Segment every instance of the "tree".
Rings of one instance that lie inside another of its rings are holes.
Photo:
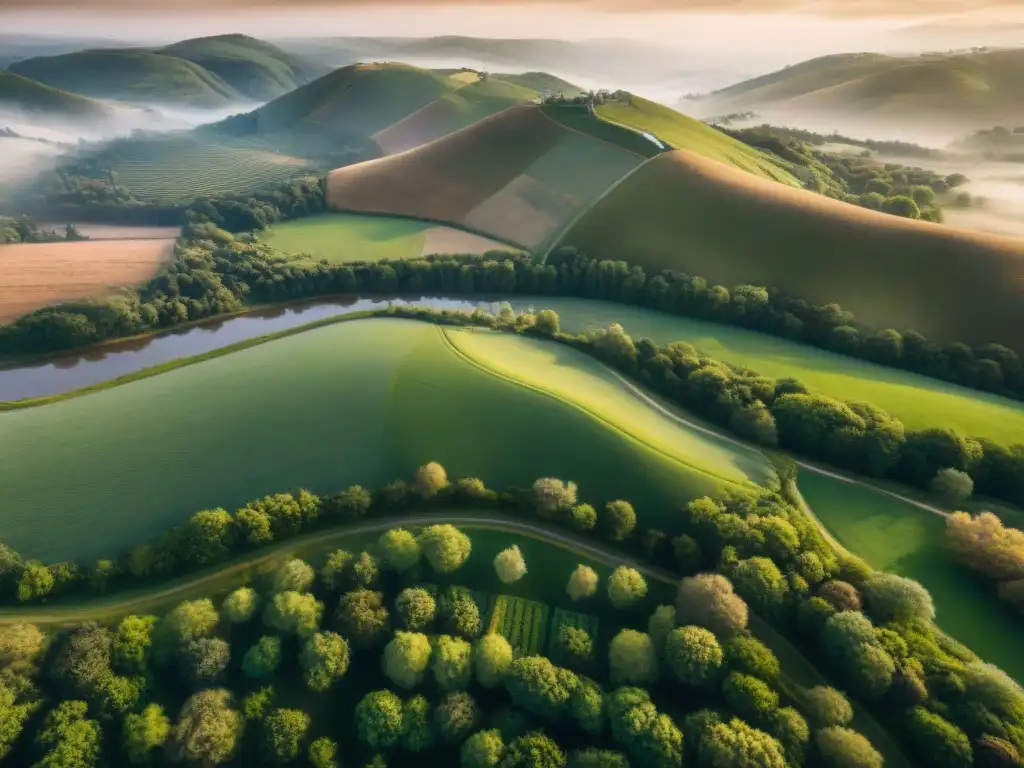
[[[382,593],[363,589],[358,589],[343,595],[339,603],[337,618],[341,630],[351,641],[356,648],[367,649],[377,646],[386,639],[390,631],[390,613],[384,606]]]
[[[615,608],[623,609],[646,597],[648,587],[645,579],[637,570],[623,566],[618,566],[609,577],[607,587],[609,600]]]
[[[507,747],[504,755],[497,768],[566,768],[566,755],[554,740],[539,731],[534,731],[514,739]]]
[[[1021,759],[1018,749],[1009,741],[986,734],[982,736],[974,743],[974,764],[980,768],[1018,768],[1021,764]]]
[[[427,527],[420,535],[419,541],[425,558],[432,569],[439,573],[448,574],[453,572],[462,566],[471,553],[472,547],[470,539],[452,525],[442,524]]]
[[[432,707],[424,695],[417,695],[407,699],[403,706],[403,732],[400,743],[403,748],[412,752],[421,752],[431,748],[435,741],[432,726]]]
[[[714,634],[704,628],[693,626],[687,626],[674,629],[667,636],[664,648],[664,658],[674,677],[682,683],[693,686],[703,686],[712,685],[717,681],[724,657],[723,651]]]
[[[456,586],[450,586],[443,592],[439,601],[439,610],[444,630],[450,634],[458,635],[471,640],[479,636],[482,626],[479,608],[470,590],[464,587]]]
[[[244,623],[250,620],[258,611],[260,607],[260,598],[257,592],[249,587],[242,587],[231,593],[224,601],[221,608],[224,618],[231,623]]]
[[[470,683],[473,671],[472,660],[472,649],[469,643],[460,638],[445,635],[441,635],[435,640],[432,664],[432,670],[439,688],[443,691],[453,691],[464,690]]]
[[[570,576],[567,585],[566,590],[572,600],[577,601],[591,597],[596,594],[599,580],[598,575],[595,570],[586,565],[579,564]]]
[[[898,195],[886,198],[882,206],[882,211],[890,214],[912,219],[921,219],[921,211],[918,205],[911,197],[904,195]]]
[[[597,521],[597,514],[593,506],[584,503],[575,505],[570,508],[568,515],[569,523],[574,530],[581,532],[587,532],[592,530],[596,527]]]
[[[372,495],[361,486],[353,485],[340,493],[325,499],[324,510],[325,514],[347,521],[354,521],[365,516],[372,504]]]
[[[339,750],[337,742],[327,737],[320,737],[312,742],[307,751],[308,760],[312,768],[341,768],[339,760],[337,756]]]
[[[945,468],[939,470],[929,483],[930,490],[943,501],[951,505],[961,504],[969,500],[974,491],[974,481],[968,473],[952,468]]]
[[[355,558],[354,554],[346,550],[339,549],[329,554],[321,570],[320,577],[322,582],[329,591],[337,591],[347,586],[352,586],[350,576],[351,565]]]
[[[873,615],[884,621],[898,621],[902,622],[918,620],[927,621],[934,619],[935,611],[931,596],[925,588],[917,582],[895,574],[877,573],[864,586],[864,594],[868,602],[868,607]]]
[[[274,698],[275,692],[273,686],[268,685],[244,695],[241,705],[241,712],[245,721],[250,722],[260,721],[270,709]]]
[[[211,685],[220,680],[230,662],[230,645],[221,638],[211,637],[204,637],[187,643],[179,652],[179,666],[185,677],[191,681],[194,686],[199,687]]]
[[[165,658],[170,653],[190,642],[211,635],[219,622],[219,615],[209,598],[199,600],[182,602],[169,613],[164,615],[157,624],[155,634],[159,638],[158,645]]]
[[[567,768],[630,768],[626,756],[620,752],[589,747],[569,753]]]
[[[761,614],[768,617],[777,617],[781,611],[788,589],[787,581],[779,569],[771,559],[763,557],[753,557],[738,562],[731,572],[732,579],[738,593]]]
[[[646,690],[638,688],[624,687],[617,690],[608,697],[607,704],[609,722],[613,738],[628,750],[631,764],[641,767],[656,768],[660,766],[681,765],[683,757],[683,735],[670,717],[657,711]]]
[[[779,695],[762,681],[757,678],[737,672],[731,672],[726,677],[722,687],[723,696],[731,710],[756,726],[767,727],[773,722],[779,706]]]
[[[623,541],[633,533],[637,523],[636,514],[631,504],[625,501],[617,500],[606,504],[602,521],[605,533],[611,541]]]
[[[411,532],[401,528],[396,528],[383,533],[378,541],[378,550],[385,565],[395,571],[404,572],[418,565],[422,554],[419,542]]]
[[[674,606],[666,605],[659,605],[651,615],[648,621],[648,633],[652,638],[658,653],[662,653],[668,634],[676,627],[676,611]]]
[[[163,746],[170,734],[171,724],[162,707],[154,703],[146,706],[141,713],[130,713],[125,716],[122,731],[122,748],[129,762],[135,765],[148,765],[154,760],[154,751]]]
[[[343,575],[344,580],[354,588],[369,588],[378,582],[379,574],[379,568],[376,558],[368,552],[363,551],[349,561],[346,565]]]
[[[725,666],[728,670],[742,672],[753,676],[770,683],[774,683],[779,680],[781,671],[778,659],[770,649],[754,637],[750,635],[740,635],[729,640],[723,646],[724,660]]]
[[[277,708],[271,711],[263,718],[261,732],[261,756],[276,764],[288,764],[295,760],[301,753],[311,722],[310,716],[301,710]]]
[[[822,584],[818,591],[818,596],[830,603],[838,611],[860,611],[862,606],[860,594],[855,587],[845,581],[831,580]]]
[[[301,593],[307,592],[312,586],[315,576],[313,568],[300,559],[292,558],[281,566],[275,576],[273,587],[273,592],[277,593],[289,591]]]
[[[197,566],[203,566],[220,561],[229,555],[234,542],[235,527],[232,515],[222,508],[202,511],[193,514],[177,531],[177,548],[186,563]]]
[[[19,702],[17,692],[7,683],[0,679],[0,760],[7,757],[23,732],[25,723],[39,705],[34,702]]]
[[[94,623],[86,623],[74,630],[59,647],[50,668],[51,675],[67,689],[77,696],[88,698],[94,694],[102,679],[111,674],[111,657],[113,642],[113,637],[109,630]]]
[[[514,660],[508,668],[504,683],[514,703],[526,710],[542,717],[556,718],[563,713],[568,704],[570,695],[578,681],[576,675],[570,671],[556,667],[549,659],[539,656],[523,656]]]
[[[34,671],[37,661],[47,647],[47,637],[34,624],[22,623],[18,623],[0,627],[0,668],[8,671],[28,673]]]
[[[732,584],[726,577],[716,574],[700,574],[681,579],[676,602],[676,617],[678,623],[702,626],[710,630],[720,638],[729,638],[747,627],[748,611],[746,603],[734,593]]]
[[[970,742],[967,736],[962,730],[939,715],[919,706],[911,709],[907,716],[906,732],[922,761],[937,768],[965,768],[973,764],[973,754]]]
[[[710,727],[701,742],[698,757],[700,765],[709,768],[786,768],[787,764],[784,752],[778,741],[766,733],[750,726],[742,720],[734,718],[727,723],[718,723]]]
[[[514,545],[497,554],[494,559],[494,569],[500,581],[505,584],[513,584],[527,574],[527,566],[518,546]]]
[[[398,696],[389,690],[378,690],[365,695],[356,706],[355,711],[356,726],[359,738],[373,749],[385,749],[395,745],[403,734],[403,706]]]
[[[36,765],[40,768],[83,767],[96,765],[100,757],[101,745],[101,730],[98,721],[87,719],[88,706],[84,701],[64,700],[48,713],[35,739],[44,756]]]
[[[230,760],[236,752],[244,726],[244,721],[240,713],[233,708],[232,694],[224,689],[208,689],[194,694],[187,699],[180,710],[169,747],[172,759],[205,765],[216,765]]]
[[[806,750],[810,740],[810,730],[804,717],[794,707],[783,707],[775,712],[775,720],[772,733],[782,746],[792,765],[801,765],[805,762]]]
[[[280,638],[273,636],[262,636],[259,641],[248,649],[243,659],[242,670],[249,678],[258,679],[268,677],[272,675],[279,665],[281,660],[281,643]]]
[[[141,616],[128,615],[120,622],[114,637],[112,649],[112,665],[115,669],[131,674],[139,674],[145,671],[148,663],[152,644],[152,636],[157,619],[152,616]],[[4,642],[0,637],[0,649]],[[4,654],[0,653],[0,659]]]
[[[832,726],[844,726],[850,723],[853,717],[853,710],[845,696],[838,690],[824,686],[817,686],[806,691],[804,699],[805,705],[804,709],[812,719],[814,725],[818,728],[826,728]]]
[[[883,758],[865,737],[855,731],[840,726],[829,726],[818,731],[815,736],[815,741],[823,763],[828,768],[882,768]]]
[[[494,688],[502,683],[509,667],[513,660],[513,650],[507,639],[502,635],[495,633],[487,633],[476,643],[472,656],[473,656],[477,681],[485,688]]]
[[[385,675],[394,683],[400,687],[410,689],[420,684],[430,661],[432,651],[430,642],[425,634],[397,631],[391,640],[385,647],[382,659],[382,667]]]
[[[435,461],[420,467],[416,473],[413,486],[416,493],[424,499],[431,499],[449,485],[447,474],[443,466]]]
[[[556,662],[578,672],[585,672],[593,666],[595,652],[593,640],[588,632],[582,628],[563,623],[558,626],[553,640],[552,655]]]
[[[318,632],[305,640],[300,655],[300,664],[304,672],[304,676],[307,686],[315,692],[322,692],[327,690],[339,679],[345,675],[348,669],[350,656],[348,641],[334,632]]]
[[[501,759],[504,751],[504,743],[499,731],[494,729],[477,732],[468,738],[461,747],[460,754],[460,763],[462,768],[494,768]]]
[[[657,681],[659,673],[657,655],[653,641],[648,634],[629,629],[623,629],[613,639],[609,645],[609,657],[610,677],[613,685],[649,684]]]
[[[571,693],[569,704],[569,711],[572,718],[579,727],[592,736],[600,736],[605,726],[607,717],[604,698],[604,693],[598,684],[589,678],[581,677],[578,683]]]
[[[536,331],[544,335],[551,337],[557,336],[560,332],[560,319],[558,314],[554,310],[547,309],[536,312],[536,321],[534,327]]]
[[[429,592],[421,588],[406,588],[396,598],[395,607],[400,624],[410,631],[420,631],[429,627],[434,620],[436,613],[436,602]]]
[[[308,637],[318,630],[324,606],[312,594],[302,594],[292,591],[285,591],[275,595],[264,611],[263,620],[268,627],[287,634],[295,634],[302,638]]]
[[[449,693],[442,698],[434,712],[434,718],[435,728],[442,742],[453,744],[461,743],[478,725],[481,718],[481,712],[474,698],[464,691]]]
[[[548,518],[552,518],[561,510],[573,507],[577,502],[577,485],[572,482],[564,482],[556,478],[540,478],[534,482],[532,487],[534,506],[540,516]]]

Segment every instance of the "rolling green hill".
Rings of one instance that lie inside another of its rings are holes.
[[[525,73],[494,73],[494,78],[545,94],[562,94],[568,96],[572,96],[585,92],[582,88],[568,81],[545,72],[527,72]]]
[[[1024,240],[997,237],[886,215],[767,181],[683,149],[659,155],[638,169],[583,215],[562,237],[559,244],[574,246],[594,258],[626,260],[651,270],[676,269],[728,286],[746,283],[775,287],[820,305],[834,301],[854,313],[859,320],[877,328],[913,329],[936,341],[998,342],[1024,352]]]
[[[514,106],[440,139],[404,153],[338,169],[328,176],[328,202],[335,210],[391,214],[454,224],[529,249],[540,248],[612,185],[640,164],[644,158],[610,142],[598,140],[555,121],[536,105]]]
[[[799,187],[801,183],[786,168],[783,161],[742,143],[703,123],[662,105],[634,95],[629,95],[620,100],[610,101],[597,107],[597,115],[606,120],[653,134],[663,142],[676,149],[687,149],[710,159],[729,164],[760,177]]]
[[[243,35],[233,34],[187,40],[159,49],[161,53],[190,61],[210,71],[248,98],[259,101],[266,101],[284,94],[324,74],[326,68],[283,50],[267,42]]]
[[[306,332],[136,382],[46,406],[0,415],[0,486],[9,489],[0,520],[0,538],[30,556],[87,558],[133,545],[200,508],[237,506],[258,495],[300,486],[327,493],[353,482],[375,487],[432,460],[441,462],[453,477],[477,476],[494,488],[527,484],[542,475],[575,480],[588,499],[626,498],[634,501],[641,523],[671,531],[677,528],[677,508],[688,499],[746,481],[773,482],[774,472],[764,456],[663,420],[658,412],[632,395],[612,373],[579,352],[548,342],[441,328],[413,321],[376,319],[351,321]]]
[[[776,114],[831,116],[862,120],[883,118],[909,120],[918,117],[955,125],[990,125],[1000,120],[1024,116],[1024,49],[986,51],[964,54],[929,54],[917,56],[896,57],[877,54],[845,54],[818,58],[720,90],[698,103],[705,114],[731,112],[752,109],[771,117]]]
[[[264,101],[290,91],[323,72],[322,68],[265,42],[240,35],[228,35],[183,41],[160,49],[131,48],[87,50],[55,56],[34,58],[11,65],[11,71],[63,90],[91,97],[160,104],[178,104],[204,108],[224,106],[233,102]]]
[[[102,103],[45,85],[6,70],[0,70],[0,108],[11,108],[27,114],[44,118],[70,118],[90,120],[100,120],[114,116],[112,110]]]

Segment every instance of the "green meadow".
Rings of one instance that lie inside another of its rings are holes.
[[[1019,681],[1024,681],[1024,659],[1019,652],[1019,639],[1024,631],[1024,617],[1014,616],[1011,608],[997,599],[994,589],[975,577],[951,558],[945,548],[945,520],[938,515],[858,485],[804,471],[798,479],[801,492],[821,522],[842,546],[864,559],[876,569],[894,572],[918,581],[930,591],[936,607],[936,624],[988,662],[995,664]]]
[[[324,259],[331,263],[342,263],[350,261],[378,261],[382,259],[406,259],[420,257],[428,230],[434,228],[432,224],[410,219],[342,213],[332,213],[284,222],[274,225],[262,239],[271,246],[287,254],[309,256],[318,261]]]
[[[427,461],[441,461],[453,477],[480,476],[490,487],[523,486],[544,475],[577,481],[582,497],[597,502],[623,497],[635,503],[642,524],[674,531],[677,511],[687,500],[751,480],[765,483],[772,475],[767,461],[745,452],[736,457],[711,438],[699,437],[679,425],[665,426],[642,413],[646,407],[622,389],[619,403],[582,353],[541,354],[500,348],[501,337],[481,333],[472,340],[474,359],[458,353],[437,326],[409,321],[373,318],[324,327],[82,397],[0,416],[0,487],[11,489],[5,496],[0,538],[31,557],[86,559],[132,546],[200,509],[221,506],[232,509],[259,495],[301,486],[325,494],[355,483],[374,486],[405,476]],[[504,368],[529,365],[532,382],[560,381],[550,393],[486,367],[512,353],[519,356]],[[563,366],[576,368],[571,385],[560,379]],[[524,341],[523,345],[547,346],[550,342]]]
[[[528,305],[558,311],[564,329],[575,333],[619,322],[633,338],[647,337],[660,343],[679,340],[688,342],[705,355],[754,370],[772,378],[795,377],[813,390],[836,398],[868,402],[886,410],[901,419],[908,428],[952,427],[966,434],[1006,443],[1024,442],[1024,403],[964,388],[919,375],[882,366],[744,329],[671,315],[651,310],[594,300],[539,297],[525,302],[512,302],[517,309]]]

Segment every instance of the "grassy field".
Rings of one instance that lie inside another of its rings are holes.
[[[113,117],[112,110],[100,102],[51,87],[6,70],[0,70],[0,106],[28,114],[43,117],[51,117],[62,116],[66,118],[100,120]]]
[[[114,144],[99,157],[99,161],[115,171],[119,182],[144,201],[167,203],[189,201],[197,196],[228,192],[247,192],[288,180],[315,170],[313,164],[302,158],[256,149],[229,146],[215,141],[202,141],[187,137],[159,137],[142,139],[125,139]]]
[[[814,390],[839,399],[868,402],[884,409],[901,419],[908,428],[953,427],[963,433],[1004,443],[1019,442],[1024,434],[1024,403],[980,392],[740,328],[670,315],[661,312],[594,300],[549,297],[540,297],[527,301],[512,301],[518,311],[529,307],[553,309],[559,313],[564,330],[577,333],[619,322],[633,338],[647,337],[660,343],[681,340],[692,344],[702,353],[714,358],[746,367],[773,378],[795,377]]]
[[[836,302],[872,327],[916,330],[933,340],[972,343],[998,342],[1024,352],[1024,240],[985,235],[879,213],[776,184],[684,150],[662,154],[644,165],[586,212],[559,241],[599,259],[623,259],[651,270],[676,269],[728,286],[744,283],[773,286],[814,303]]]
[[[610,144],[585,137],[548,118],[542,110],[533,106],[515,106],[434,142],[402,154],[339,169],[329,174],[328,201],[335,209],[411,216],[459,224],[529,248],[545,243],[611,185],[639,164],[641,158]]]
[[[653,157],[661,153],[663,149],[636,131],[604,120],[596,119],[580,106],[562,106],[553,105],[541,107],[548,117],[569,129],[590,137],[613,145],[645,158]]]
[[[34,310],[64,301],[107,296],[118,287],[138,285],[151,278],[172,256],[173,239],[114,240],[0,245],[0,322],[9,322]]]
[[[355,481],[371,487],[411,473],[419,465],[436,459],[455,477],[478,476],[497,489],[551,475],[575,480],[589,500],[632,499],[644,524],[674,530],[676,510],[689,499],[746,480],[741,465],[762,481],[770,471],[766,462],[725,460],[716,441],[695,437],[682,426],[650,436],[642,404],[623,391],[620,405],[604,413],[515,383],[458,355],[435,326],[410,321],[364,320],[322,328],[97,393],[41,407],[0,415],[0,486],[6,490],[0,538],[28,554],[49,558],[94,556],[132,545],[199,509],[220,506],[233,508],[256,496],[298,486],[328,493]],[[530,375],[541,381],[560,377],[555,361],[521,354],[539,369]],[[586,373],[576,374],[581,390],[605,391],[609,385]],[[472,341],[478,351],[488,344],[483,336]],[[582,353],[569,364],[584,365]]]
[[[821,521],[842,545],[878,569],[894,572],[919,581],[931,592],[936,606],[938,626],[967,645],[983,659],[1000,667],[1019,681],[1024,681],[1024,659],[1018,651],[1024,633],[1024,617],[1014,616],[1010,607],[998,600],[992,588],[955,563],[944,549],[945,522],[941,517],[862,487],[803,471],[798,479],[801,492]]]
[[[672,147],[678,149],[687,149],[710,159],[731,165],[759,177],[798,187],[802,186],[794,176],[763,153],[736,140],[697,120],[686,116],[667,107],[637,96],[630,96],[628,101],[613,101],[598,107],[597,114],[601,118],[652,134]]]

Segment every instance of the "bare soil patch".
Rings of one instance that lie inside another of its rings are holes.
[[[174,239],[138,239],[115,241],[93,241],[6,245],[0,247],[0,322],[9,322],[29,312],[64,301],[105,296],[117,288],[141,283],[153,276],[172,255]]]
[[[124,226],[94,223],[88,223],[71,222],[81,234],[93,240],[159,240],[176,239],[180,234],[180,227],[140,226]],[[41,229],[51,229],[60,233],[64,231],[65,222],[53,222],[40,224]]]
[[[480,255],[492,250],[514,250],[510,245],[468,232],[447,227],[436,227],[427,231],[425,241],[421,252],[421,256],[450,253],[465,254],[476,254]]]

